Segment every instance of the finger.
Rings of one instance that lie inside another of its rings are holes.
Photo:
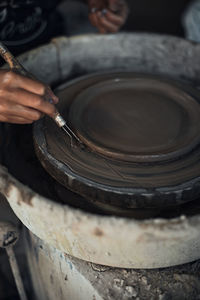
[[[97,13],[98,26],[98,29],[101,34],[103,34],[107,33],[107,30],[102,23],[101,20],[104,15],[105,14],[101,12],[103,11]]]
[[[127,3],[123,0],[109,0],[109,11],[113,12],[115,15],[120,16],[122,17],[122,21],[123,20],[121,25],[123,25],[125,22],[128,16],[129,10]]]
[[[100,18],[101,26],[103,26],[103,27],[107,32],[114,33],[118,31],[119,27],[119,26],[114,24],[108,20],[107,21],[106,17],[102,16]]]
[[[98,16],[101,16],[101,12],[100,12],[90,15],[90,18],[91,24],[99,30],[99,32],[103,34],[107,32],[103,25],[101,23],[100,17]]]
[[[31,79],[27,77],[23,76],[11,71],[5,71],[2,84],[5,85],[10,88],[20,88],[28,91],[32,93],[34,93],[38,95],[43,95],[48,91],[49,97],[50,95],[50,100],[55,104],[57,104],[59,100],[53,92],[50,87],[36,80]]]
[[[105,16],[106,19],[111,23],[118,26],[118,27],[122,26],[124,22],[124,18],[121,16],[117,15],[110,11],[107,11],[106,15]]]
[[[23,106],[33,108],[39,111],[48,115],[52,116],[55,114],[55,110],[56,110],[54,105],[44,101],[43,97],[26,91],[21,89],[11,89],[13,90],[8,90],[5,92],[4,93],[4,99],[9,99],[10,102],[15,102],[13,103],[19,104]]]
[[[17,105],[13,105],[13,103],[8,101],[7,100],[5,104],[4,102],[4,106],[1,102],[0,109],[0,115],[7,115],[15,117],[20,117],[26,119],[27,119],[32,122],[38,120],[43,116],[42,113],[34,109],[31,109],[31,108],[16,104]]]
[[[14,72],[10,71],[6,71],[3,77],[3,81],[2,84],[7,86],[9,87],[18,88],[18,87],[20,88],[39,95],[44,95],[46,86],[40,82],[18,74]]]
[[[55,95],[49,86],[46,87],[46,92],[45,92],[47,95],[49,99],[48,99],[50,103],[55,104],[57,104],[59,101],[58,97]]]
[[[90,13],[89,15],[89,19],[92,25],[92,26],[97,27],[98,25],[98,21],[96,13]]]
[[[7,115],[9,116],[0,116],[0,121],[3,122],[9,123],[20,124],[32,124],[33,122],[33,121],[23,118],[15,116],[11,116]]]

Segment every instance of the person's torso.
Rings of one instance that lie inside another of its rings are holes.
[[[6,45],[11,47],[15,49],[25,49],[31,47],[40,42],[46,41],[47,39],[56,34],[56,31],[58,27],[59,19],[54,17],[56,16],[55,10],[56,4],[60,1],[56,0],[0,0],[0,40],[6,43]]]

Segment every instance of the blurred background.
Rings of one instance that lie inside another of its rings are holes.
[[[151,0],[153,1],[145,0],[127,0],[130,10],[130,14],[126,25],[123,29],[130,31],[144,31],[151,32],[164,33],[176,35],[183,36],[184,33],[183,28],[181,23],[181,19],[185,10],[186,10],[188,4],[193,1],[187,0],[177,0],[171,1],[165,0],[159,1],[161,0]]]
[[[153,1],[145,0],[127,0],[129,7],[130,11],[128,19],[125,25],[122,30],[130,32],[153,32],[166,34],[170,34],[180,36],[184,36],[184,32],[182,24],[182,19],[183,15],[186,10],[188,5],[193,1],[189,0],[176,0],[172,1],[164,0],[151,0]],[[63,0],[60,6],[60,11],[63,16],[66,20],[67,31],[69,35],[77,34],[84,30],[84,32],[91,31],[95,31],[90,25],[87,19],[87,8],[82,1],[76,0]]]

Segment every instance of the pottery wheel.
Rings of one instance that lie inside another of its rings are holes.
[[[78,147],[71,147],[70,139],[47,117],[36,125],[35,132],[36,150],[43,165],[52,176],[66,187],[94,201],[99,201],[105,204],[133,208],[171,206],[196,199],[200,193],[199,183],[200,169],[199,159],[200,155],[200,93],[195,89],[185,84],[149,75],[139,75],[132,73],[115,73],[110,74],[100,74],[82,77],[59,88],[57,94],[60,99],[59,110],[68,121],[70,125],[87,147],[85,150]]]

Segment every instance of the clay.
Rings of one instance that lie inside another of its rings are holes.
[[[44,126],[44,137],[47,144],[48,160],[45,153],[43,145],[39,145],[43,165],[52,176],[66,187],[95,202],[121,209],[162,207],[175,205],[194,200],[199,196],[199,177],[200,173],[199,162],[199,125],[197,121],[200,117],[199,92],[194,89],[183,84],[153,76],[144,76],[147,87],[145,92],[141,84],[136,94],[139,98],[135,98],[132,105],[132,98],[126,98],[125,105],[121,103],[118,97],[116,106],[113,99],[106,107],[105,101],[109,102],[109,90],[104,100],[99,103],[97,94],[93,104],[93,85],[97,84],[97,89],[101,88],[100,94],[105,92],[101,87],[109,80],[126,81],[134,96],[135,91],[132,85],[133,78],[142,78],[141,75],[136,75],[132,73],[107,74],[85,77],[69,84],[58,92],[60,103],[59,109],[79,136],[88,144],[89,148],[84,150],[79,147],[71,147],[69,138],[60,131],[51,120],[46,119],[40,129]],[[120,122],[119,130],[115,131],[112,126],[117,126],[118,119],[113,116],[113,107],[115,113],[122,110],[122,116]],[[80,105],[86,93],[91,93],[87,104]],[[125,116],[130,111],[135,111],[134,120]],[[92,113],[88,114],[87,105],[91,106]],[[110,131],[106,138],[106,123]],[[106,109],[111,114],[104,118]],[[153,90],[149,98],[149,91],[153,86]],[[100,112],[95,111],[97,105]],[[126,120],[125,131],[123,124]],[[138,128],[134,132],[131,128]],[[117,98],[117,93],[112,91]],[[141,130],[142,134],[137,134]]]
[[[69,119],[72,125],[76,130],[82,140],[93,150],[102,154],[106,157],[116,158],[126,161],[139,162],[151,162],[157,160],[161,161],[179,156],[191,151],[200,141],[200,107],[198,102],[183,91],[164,81],[137,75],[135,75],[131,78],[127,78],[123,74],[121,79],[106,80],[98,84],[94,85],[80,93],[71,106],[69,114]]]

